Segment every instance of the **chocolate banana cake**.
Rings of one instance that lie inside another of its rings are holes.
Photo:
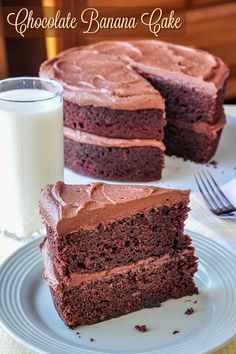
[[[202,163],[209,161],[215,152],[225,122],[222,112],[225,85],[229,70],[220,59],[204,51],[154,40],[138,40],[126,42],[112,41],[102,42],[87,46],[69,49],[61,53],[54,58],[43,63],[40,69],[40,76],[57,80],[61,83],[64,89],[65,158],[65,165],[79,173],[99,178],[122,180],[149,180],[161,178],[161,171],[164,165],[163,153],[165,149],[168,155],[175,155]],[[165,136],[163,145],[163,130]]]
[[[160,306],[161,302],[171,298],[177,298],[198,293],[193,277],[197,269],[197,260],[192,246],[190,237],[185,234],[183,228],[188,211],[189,191],[163,189],[151,186],[131,185],[114,185],[99,183],[84,185],[65,185],[62,181],[53,185],[49,185],[43,189],[40,202],[40,211],[47,230],[47,236],[41,245],[44,264],[44,277],[49,285],[55,306],[63,321],[70,327],[78,325],[91,324],[115,317],[147,307]]]

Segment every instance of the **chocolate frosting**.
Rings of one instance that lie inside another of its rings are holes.
[[[62,292],[71,288],[76,287],[81,285],[85,282],[97,281],[101,279],[105,279],[113,276],[117,274],[127,273],[127,272],[138,269],[141,267],[154,267],[161,266],[166,263],[170,261],[172,257],[168,254],[161,257],[150,257],[141,260],[135,263],[116,267],[111,269],[93,273],[84,273],[74,272],[69,275],[62,278],[59,275],[49,255],[48,242],[46,238],[41,247],[43,259],[44,267],[45,268],[43,276],[46,280],[49,286],[50,286],[56,291]],[[178,257],[179,259],[186,256],[187,254],[192,253],[192,249],[190,248],[178,252]]]
[[[93,183],[86,185],[67,185],[62,182],[57,182],[56,184],[46,186],[42,191],[40,201],[40,212],[43,219],[49,226],[55,230],[57,236],[82,229],[89,229],[96,228],[101,224],[105,225],[119,219],[133,215],[139,212],[143,212],[147,209],[153,208],[164,205],[169,205],[180,202],[187,203],[189,199],[189,191],[165,189],[153,186],[139,185],[119,185],[100,183]]]
[[[108,53],[119,58],[128,63],[136,70],[143,75],[157,76],[166,79],[176,80],[186,82],[192,85],[208,90],[210,89],[215,91],[222,86],[229,73],[228,69],[224,63],[218,58],[207,52],[199,49],[192,48],[155,40],[138,40],[126,42],[116,41],[99,42],[89,47],[96,50],[100,53]]]
[[[69,139],[82,144],[89,144],[98,146],[109,147],[127,148],[134,147],[145,147],[145,146],[158,148],[163,151],[165,150],[164,144],[160,141],[153,139],[127,139],[113,138],[109,138],[92,134],[78,130],[79,129],[75,130],[64,126],[64,136]]]
[[[54,79],[60,82],[64,89],[64,98],[69,101],[77,104],[81,106],[93,105],[94,106],[106,107],[114,109],[134,110],[141,109],[151,109],[156,108],[164,110],[164,101],[160,94],[141,76],[137,73],[127,64],[117,58],[105,53],[100,53],[91,47],[73,48],[61,53],[57,57],[50,61],[45,62],[41,67],[40,72],[40,76]]]
[[[40,69],[40,76],[58,80],[63,86],[65,99],[83,106],[88,105],[129,110],[155,108],[164,109],[164,103],[159,93],[142,77],[155,77],[177,81],[208,92],[215,95],[222,86],[229,73],[228,68],[220,59],[204,51],[172,44],[155,40],[138,40],[129,42],[113,41],[101,42],[88,46],[69,49],[61,53],[53,59],[43,63]]]

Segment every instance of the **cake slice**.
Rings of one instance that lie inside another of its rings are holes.
[[[65,185],[62,181],[53,185],[49,185],[43,189],[40,202],[40,211],[47,229],[47,236],[41,245],[45,269],[44,275],[50,287],[55,306],[60,316],[69,327],[79,325],[95,323],[147,307],[160,306],[161,302],[171,298],[177,298],[198,293],[193,278],[197,268],[197,261],[189,236],[185,235],[183,228],[188,211],[189,192],[185,191],[165,189],[151,186],[123,185],[114,185],[99,183],[84,185]]]

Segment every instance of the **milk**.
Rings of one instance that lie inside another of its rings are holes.
[[[63,168],[64,164],[63,145],[63,111],[62,100],[60,96],[55,97],[53,93],[46,90],[36,89],[16,89],[0,93],[0,226],[1,230],[10,232],[20,237],[26,237],[43,227],[39,213],[39,201],[41,188],[46,185],[63,179]]]

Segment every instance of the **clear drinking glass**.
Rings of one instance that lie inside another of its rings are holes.
[[[55,81],[37,78],[20,77],[0,81],[0,227],[1,233],[20,238],[28,238],[42,233],[43,227],[39,213],[39,201],[41,188],[46,185],[63,179],[64,156],[63,149],[63,110],[62,87]]]

